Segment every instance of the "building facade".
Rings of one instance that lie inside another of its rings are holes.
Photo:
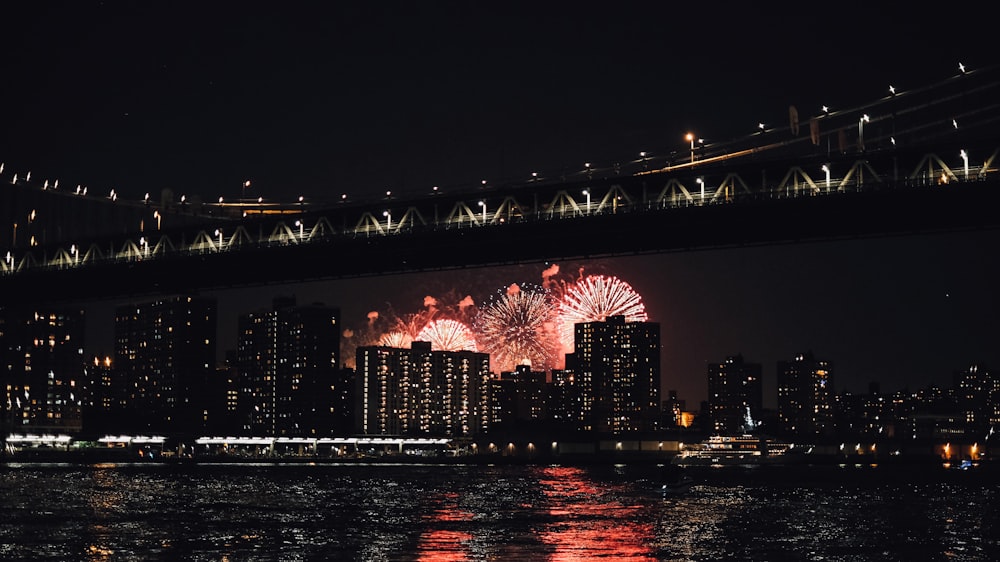
[[[830,361],[816,359],[811,352],[796,355],[794,359],[777,362],[777,401],[779,430],[787,434],[802,436],[826,436],[834,434],[834,408],[833,365]]]
[[[239,333],[236,360],[236,377],[239,382],[236,400],[237,417],[243,420],[242,432],[252,435],[305,437],[328,436],[339,430],[335,422],[350,405],[337,399],[346,383],[340,376],[340,309],[319,303],[299,306],[292,297],[274,299],[272,310],[241,315],[238,320]]]
[[[567,355],[567,368],[573,372],[577,403],[576,415],[582,430],[611,434],[656,430],[659,424],[661,387],[660,348],[660,324],[651,322],[626,322],[624,316],[612,316],[603,321],[576,324],[574,331],[574,353]]]
[[[747,416],[759,421],[763,407],[763,391],[761,379],[761,364],[746,362],[741,354],[728,357],[722,363],[710,363],[707,368],[708,397],[709,419],[714,432],[722,434],[733,434],[747,431]]]
[[[120,429],[123,433],[140,434],[158,433],[202,435],[209,422],[207,389],[215,369],[217,341],[217,302],[213,297],[181,296],[116,307],[115,332],[114,383],[124,405],[123,425]]]
[[[470,351],[432,351],[430,342],[415,341],[409,349],[381,346],[358,347],[356,360],[357,396],[357,424],[363,433],[370,435],[430,436],[456,438],[474,436],[488,429],[491,413],[489,408],[490,368],[489,354]]]
[[[0,311],[0,411],[1,431],[24,433],[77,433],[81,431],[85,373],[84,344],[84,311],[77,309],[35,309],[5,308]]]

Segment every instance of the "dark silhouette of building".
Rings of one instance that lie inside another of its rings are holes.
[[[125,412],[121,432],[135,434],[162,433],[176,435],[202,435],[208,425],[209,383],[215,373],[217,321],[217,303],[215,298],[194,296],[179,296],[117,307],[115,315],[115,357],[113,361],[115,385],[124,384],[115,390],[122,392]]]
[[[660,325],[652,322],[626,322],[624,316],[612,316],[601,322],[578,323],[574,329],[574,354],[567,354],[567,367],[573,374],[578,407],[575,413],[582,430],[610,434],[656,430],[658,426],[660,406]]]
[[[741,354],[727,357],[723,363],[708,363],[708,414],[713,431],[722,434],[732,434],[744,431],[748,415],[755,420],[760,420],[763,407],[763,392],[761,378],[762,369],[760,363],[747,363]]]
[[[1000,376],[995,376],[983,365],[974,364],[954,374],[954,384],[956,403],[959,413],[970,431],[977,433],[985,434],[992,427],[1000,424]]]
[[[239,333],[236,366],[240,388],[237,397],[239,416],[245,420],[244,431],[256,435],[306,437],[329,436],[337,429],[335,420],[342,418],[341,412],[351,406],[338,400],[343,394],[339,356],[340,334],[339,309],[321,304],[297,305],[293,297],[274,298],[272,310],[241,315],[238,321]]]
[[[82,428],[82,407],[84,396],[84,313],[81,309],[40,307],[36,308],[7,307],[0,310],[0,401],[0,431],[31,433],[79,433]]]
[[[501,429],[509,430],[527,426],[532,423],[536,426],[547,419],[548,386],[545,373],[532,371],[530,366],[520,365],[514,371],[502,373],[491,381],[490,399],[491,411],[490,430]]]
[[[832,435],[834,428],[833,418],[834,412],[833,367],[831,362],[824,360],[816,360],[812,352],[798,354],[793,360],[777,362],[777,400],[779,431],[798,436],[819,436]]]

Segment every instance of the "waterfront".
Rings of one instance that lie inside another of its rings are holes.
[[[0,490],[4,514],[0,532],[0,558],[7,560],[576,560],[599,558],[618,560],[990,560],[1000,559],[1000,486],[991,472],[949,470],[933,467],[766,467],[693,470],[696,483],[687,494],[665,497],[657,490],[658,467],[647,465],[558,466],[214,464],[210,465],[122,464],[83,465],[13,463],[0,469]]]

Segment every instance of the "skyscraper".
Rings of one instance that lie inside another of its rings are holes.
[[[745,430],[747,414],[759,421],[763,402],[763,393],[761,379],[762,366],[758,363],[747,363],[741,355],[727,357],[723,363],[709,363],[708,368],[708,395],[709,417],[714,431],[718,433],[737,433]]]
[[[470,351],[432,351],[430,342],[412,342],[409,349],[380,346],[358,347],[356,362],[359,410],[357,414],[358,424],[365,434],[452,437],[471,437],[489,428],[489,401],[490,367],[488,354]]]
[[[567,367],[573,372],[575,389],[579,400],[576,414],[583,430],[594,430],[601,433],[616,434],[657,429],[660,404],[660,325],[652,322],[626,322],[624,316],[612,316],[602,321],[575,324],[574,333],[575,352],[567,357]]]
[[[115,319],[115,381],[122,381],[127,424],[121,431],[131,433],[165,433],[198,435],[204,433],[208,419],[206,391],[210,378],[215,373],[217,318],[216,298],[181,296],[116,307]]]
[[[237,398],[240,417],[245,420],[244,430],[251,434],[271,436],[329,436],[335,429],[334,421],[348,405],[336,399],[346,381],[339,379],[340,341],[339,309],[319,303],[298,306],[293,298],[274,298],[272,311],[242,314],[238,320],[239,334],[236,362],[240,390]]]
[[[802,354],[798,354],[792,361],[779,361],[777,365],[777,396],[778,418],[780,429],[791,435],[806,436],[831,435],[834,430],[833,417],[834,413],[833,366],[831,362],[816,359],[811,352]]]
[[[0,310],[0,396],[0,431],[47,433],[76,433],[82,429],[82,410],[84,371],[84,311],[77,309],[60,309],[43,307],[34,309],[6,308]]]

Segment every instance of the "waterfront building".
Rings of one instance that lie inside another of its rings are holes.
[[[215,297],[181,296],[119,306],[115,312],[115,335],[114,380],[120,381],[125,411],[121,432],[135,434],[163,433],[202,434],[206,430],[208,418],[206,389],[215,370],[217,321],[217,303]]]
[[[532,371],[530,366],[520,365],[513,371],[501,373],[499,377],[491,380],[491,428],[510,428],[527,423],[545,421],[547,413],[546,407],[548,388],[545,372]]]
[[[453,437],[470,437],[488,430],[491,414],[489,407],[490,369],[489,354],[470,351],[432,351],[430,342],[414,341],[409,349],[384,346],[364,346],[357,349],[356,366],[358,410],[356,416],[358,425],[366,435],[383,435]]]
[[[626,322],[625,316],[612,316],[603,321],[579,323],[574,326],[574,354],[567,354],[567,367],[573,372],[577,400],[575,415],[582,430],[611,434],[655,430],[659,424],[660,396],[660,324],[651,322]]]
[[[834,429],[833,418],[834,412],[833,365],[830,361],[816,359],[812,352],[798,354],[793,360],[781,361],[777,362],[777,400],[779,429],[789,434],[800,436],[832,435]]]
[[[84,345],[84,311],[79,309],[42,307],[29,309],[11,307],[0,309],[0,389],[0,431],[35,433],[78,433],[82,428],[82,410],[85,374]]]
[[[236,372],[239,380],[237,416],[244,420],[243,432],[253,435],[314,437],[331,435],[335,428],[334,422],[349,405],[336,400],[345,383],[339,378],[340,309],[319,303],[299,306],[292,297],[274,298],[272,310],[242,314],[238,320],[238,345],[236,357]]]
[[[763,406],[763,394],[761,378],[761,364],[746,362],[741,354],[725,358],[725,362],[708,364],[707,370],[708,390],[708,415],[712,430],[720,434],[734,434],[743,431],[748,414],[755,420],[759,420]]]
[[[974,364],[954,374],[954,385],[956,405],[959,413],[970,431],[984,434],[992,427],[1000,425],[1000,376],[994,376],[986,366]]]

